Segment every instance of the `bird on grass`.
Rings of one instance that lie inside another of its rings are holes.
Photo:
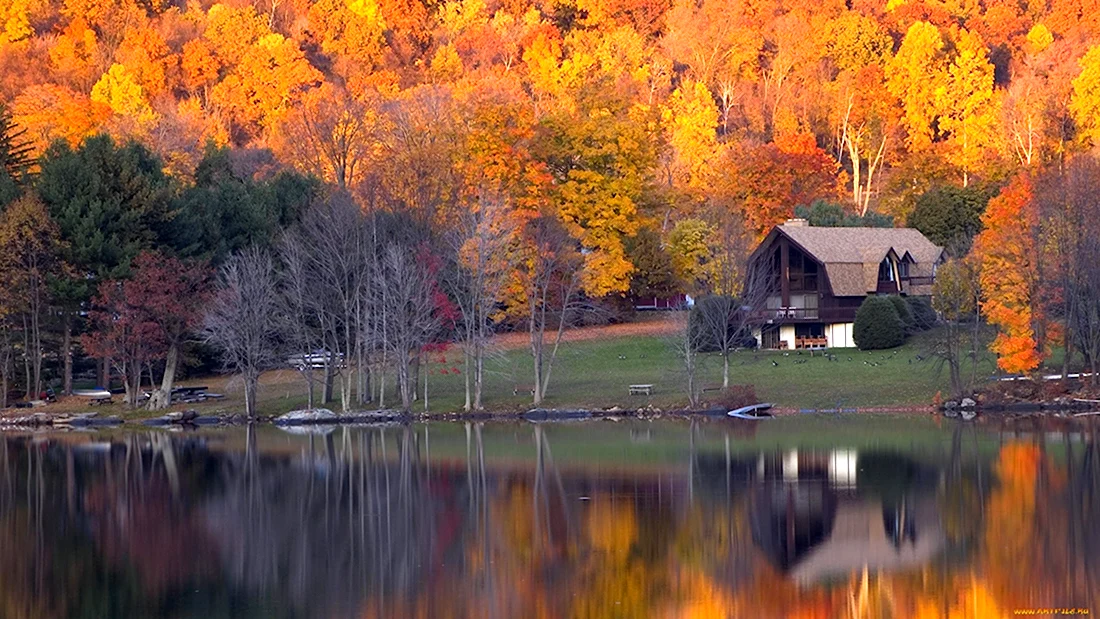
[[[772,363],[773,367],[778,367],[779,364],[776,361],[772,360],[771,361],[771,365]]]

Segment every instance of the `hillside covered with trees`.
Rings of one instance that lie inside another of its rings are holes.
[[[243,291],[241,274],[268,277],[282,322],[248,335],[341,354],[361,370],[341,376],[345,407],[370,398],[369,366],[393,367],[407,408],[421,350],[445,340],[464,342],[469,407],[478,407],[484,345],[496,324],[508,321],[531,334],[537,403],[549,382],[557,326],[586,302],[635,294],[737,293],[743,256],[761,234],[797,212],[839,225],[914,225],[958,258],[956,315],[971,315],[979,304],[1002,334],[994,345],[1007,371],[1032,371],[1053,342],[1074,345],[1091,361],[1100,356],[1100,336],[1077,341],[1076,333],[1100,332],[1100,309],[1073,305],[1072,290],[1100,294],[1092,258],[1098,207],[1088,190],[1100,176],[1090,153],[1100,142],[1100,1],[860,0],[808,3],[777,0],[226,0],[8,0],[0,4],[0,282],[4,396],[14,382],[33,395],[52,377],[70,389],[74,355],[101,359],[100,382],[110,361],[136,395],[144,375],[173,374],[183,346],[201,331],[225,351],[233,346],[201,310],[206,298],[228,323],[264,290]],[[244,364],[254,369],[286,352],[264,348]]]

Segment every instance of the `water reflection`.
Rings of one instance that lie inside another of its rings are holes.
[[[1100,514],[1100,472],[1091,431],[1031,429],[1025,433],[966,425],[932,428],[899,419],[887,434],[853,439],[867,428],[857,419],[812,440],[783,440],[783,433],[798,434],[797,424],[764,436],[730,423],[416,426],[288,436],[274,430],[180,434],[157,432],[100,436],[55,434],[8,436],[0,440],[0,617],[916,617],[1000,617],[1028,607],[1095,608],[1100,548],[1094,518]],[[921,440],[886,440],[910,429]]]

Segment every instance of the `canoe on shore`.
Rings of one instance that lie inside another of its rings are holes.
[[[728,412],[727,415],[734,418],[755,420],[760,419],[769,419],[774,417],[768,410],[774,406],[769,403],[760,403],[739,408]]]
[[[110,398],[112,394],[110,391],[103,389],[73,389],[73,395],[78,397],[93,398]]]

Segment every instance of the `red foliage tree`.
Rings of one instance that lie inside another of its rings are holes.
[[[808,204],[818,198],[837,198],[844,181],[838,181],[839,166],[831,156],[816,145],[812,136],[806,134],[784,138],[759,147],[746,149],[731,159],[729,173],[723,175],[728,185],[720,190],[733,205],[739,205],[749,227],[759,238],[791,216],[796,205]]]
[[[110,360],[123,376],[127,402],[133,405],[138,403],[142,371],[163,359],[165,365],[160,388],[150,397],[150,408],[165,408],[169,403],[181,347],[187,334],[197,326],[208,290],[209,278],[207,266],[202,263],[189,263],[153,252],[143,252],[135,259],[133,275],[129,280],[103,282],[93,303],[93,309],[89,314],[92,330],[81,339],[85,349],[94,357]]]

